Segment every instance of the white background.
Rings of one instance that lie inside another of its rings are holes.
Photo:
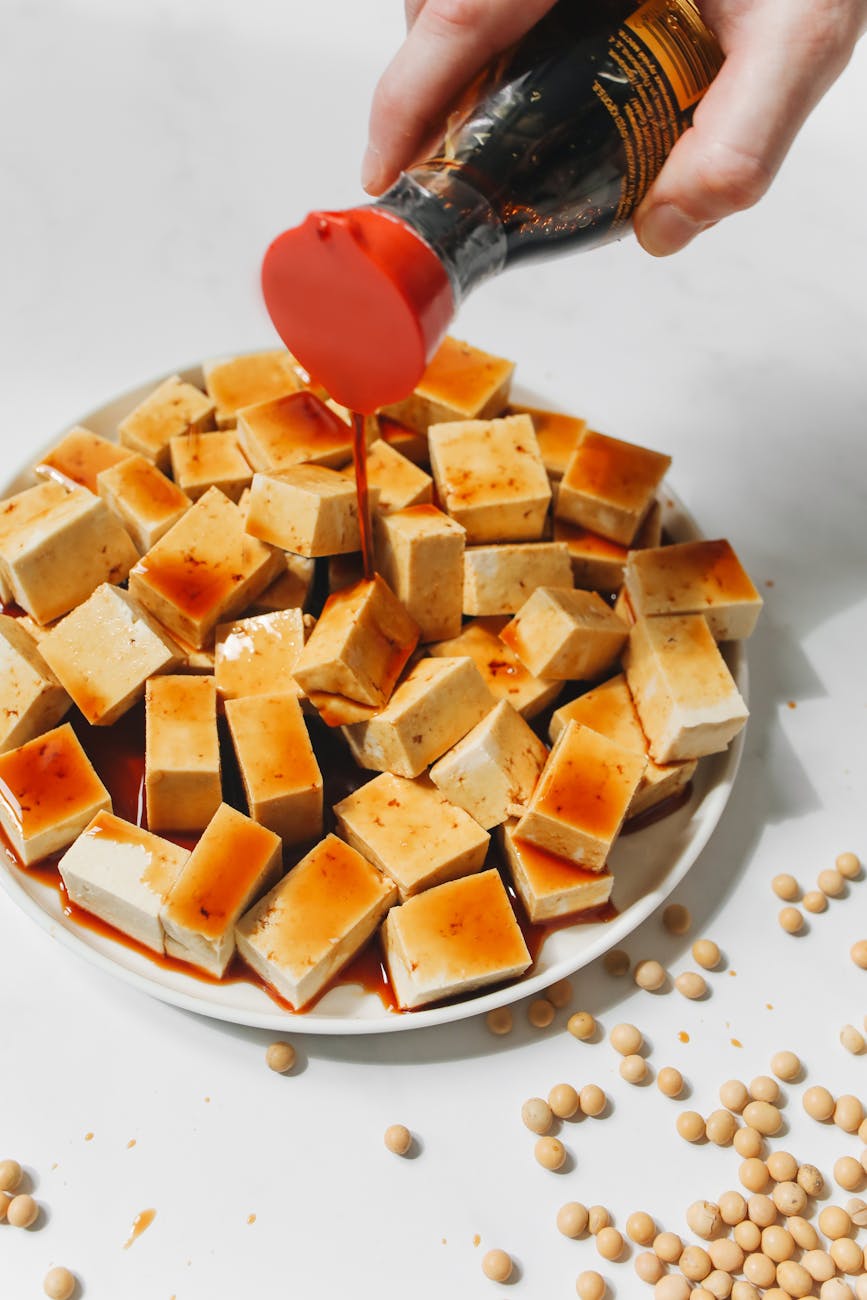
[[[263,1064],[268,1034],[224,1027],[160,1005],[73,958],[1,897],[0,902],[0,1152],[25,1162],[43,1211],[37,1230],[0,1229],[0,1291],[13,1300],[36,1296],[51,1261],[74,1267],[90,1300],[222,1300],[237,1296],[475,1297],[493,1293],[479,1268],[483,1249],[502,1244],[520,1263],[517,1291],[535,1299],[574,1295],[574,1276],[598,1262],[591,1242],[568,1242],[554,1230],[555,1209],[568,1198],[609,1205],[620,1224],[639,1206],[681,1232],[685,1205],[736,1183],[735,1152],[685,1146],[673,1133],[678,1104],[620,1081],[609,1046],[579,1044],[563,1031],[564,1012],[549,1032],[530,1031],[520,1007],[512,1037],[495,1041],[479,1022],[386,1038],[296,1041],[301,1064],[293,1077],[275,1077]],[[756,210],[716,228],[675,261],[653,262],[631,243],[502,278],[465,305],[457,333],[518,361],[522,384],[608,431],[673,453],[672,481],[710,536],[731,536],[768,601],[750,650],[753,713],[740,780],[720,828],[679,894],[727,956],[706,1003],[642,993],[592,967],[577,980],[576,1005],[645,1029],[654,1066],[678,1064],[692,1085],[689,1104],[707,1114],[722,1079],[766,1071],[770,1051],[785,1045],[803,1053],[811,1080],[867,1096],[867,1060],[843,1053],[837,1032],[867,1013],[867,977],[847,959],[851,941],[867,935],[867,882],[857,883],[797,940],[779,931],[770,877],[789,869],[808,885],[842,848],[866,853],[867,742],[865,508],[867,504],[867,182],[864,165],[867,46],[807,126],[771,195]],[[357,180],[370,88],[401,32],[398,1],[277,0],[2,0],[0,54],[0,468],[4,479],[82,412],[159,371],[273,339],[257,291],[258,263],[268,239],[313,206],[342,206],[361,199]],[[571,1163],[561,1176],[537,1167],[519,1104],[561,1080],[598,1081],[613,1098],[610,1118],[564,1126]],[[786,1146],[825,1168],[858,1143],[805,1119],[793,1087]],[[658,955],[676,972],[691,965],[685,940],[669,940],[654,916],[628,944],[633,956]],[[382,1130],[399,1119],[419,1134],[418,1158],[401,1162],[383,1150]],[[603,1266],[619,1297],[644,1291],[627,1264]],[[153,1206],[157,1219],[128,1253],[121,1249],[134,1215]]]

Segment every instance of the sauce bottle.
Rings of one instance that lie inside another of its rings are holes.
[[[368,413],[411,393],[466,293],[507,267],[529,259],[601,244],[620,236],[722,63],[722,53],[692,0],[559,0],[546,17],[469,86],[447,122],[436,154],[412,167],[374,204],[341,212],[315,212],[273,241],[263,263],[263,291],[277,331],[301,363],[341,404]]]

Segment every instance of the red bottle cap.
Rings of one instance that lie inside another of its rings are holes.
[[[455,308],[448,275],[435,253],[408,224],[383,209],[364,207],[336,213],[312,212],[303,223],[275,238],[263,260],[262,285],[266,304],[279,336],[304,367],[338,402],[363,414],[404,398],[414,389],[447,328]]]

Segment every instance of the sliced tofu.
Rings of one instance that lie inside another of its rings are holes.
[[[390,911],[382,930],[389,976],[400,1007],[411,1009],[520,976],[532,962],[498,871],[489,870],[429,889]]]
[[[642,778],[627,811],[627,818],[635,816],[680,792],[693,777],[697,764],[695,759],[659,765],[649,757],[646,740],[624,674],[619,674],[557,709],[552,716],[549,731],[550,740],[555,743],[570,720],[589,727],[626,748],[646,757],[648,761]]]
[[[360,553],[349,553],[349,554],[330,557],[327,562],[328,586],[329,595],[361,582],[364,577],[364,569],[363,558]]]
[[[514,827],[517,837],[592,870],[602,869],[644,772],[646,761],[644,757],[575,722],[568,722],[553,748],[526,811]]]
[[[75,426],[34,465],[34,473],[40,477],[53,479],[67,487],[81,486],[96,494],[99,473],[134,455],[129,450],[96,434],[82,426]]]
[[[206,390],[215,407],[216,426],[221,429],[235,427],[239,409],[267,401],[298,390],[302,383],[291,354],[283,348],[205,362],[203,369]]]
[[[162,471],[168,471],[170,466],[170,442],[173,437],[214,428],[214,403],[205,393],[175,375],[164,381],[121,421],[118,427],[119,443],[153,461]]]
[[[395,882],[402,901],[430,887],[481,870],[491,839],[474,818],[446,798],[425,774],[413,780],[383,772],[334,806],[340,835]]]
[[[12,594],[5,568],[6,558],[15,536],[28,528],[36,521],[48,515],[57,504],[65,501],[68,495],[67,489],[58,481],[50,480],[0,501],[0,601],[7,603],[12,602]]]
[[[395,450],[421,468],[427,468],[429,464],[429,451],[426,430],[418,431],[380,412],[377,418],[380,438]]]
[[[367,482],[379,490],[378,508],[380,512],[387,514],[410,506],[432,502],[433,478],[384,440],[379,439],[370,444],[367,450]],[[341,471],[355,482],[355,467],[351,465]]]
[[[426,658],[415,664],[396,687],[387,705],[368,720],[345,726],[344,732],[356,762],[366,768],[414,778],[450,748],[493,708],[497,702],[472,660],[468,658]]]
[[[0,615],[0,753],[19,747],[57,725],[72,705],[71,699],[43,658],[34,639],[19,624],[19,620]]]
[[[446,336],[429,363],[416,389],[407,399],[384,408],[381,413],[399,421],[419,433],[425,433],[432,423],[470,419],[488,419],[500,414],[507,406],[514,367],[514,363],[483,351],[451,336]]]
[[[309,1005],[370,938],[398,894],[394,884],[356,850],[331,834],[314,847],[236,926],[237,951],[253,970],[296,1010]]]
[[[30,509],[36,500],[4,502],[5,516],[0,513],[0,570],[3,576],[2,585],[16,603],[42,625],[52,622],[83,602],[103,582],[118,584],[126,579],[138,555],[133,542],[120,523],[101,500],[85,488],[77,487],[68,491],[55,483],[46,483],[30,491],[41,495],[42,508]]]
[[[567,547],[572,570],[573,585],[577,588],[596,591],[607,595],[617,593],[622,587],[628,548],[619,543],[608,540],[580,526],[554,518],[554,539]]]
[[[589,680],[601,676],[614,665],[627,640],[628,627],[595,592],[557,588],[542,587],[535,591],[501,633],[501,639],[536,676],[566,680]]]
[[[727,539],[721,539],[713,541],[695,541],[631,552],[626,563],[625,580],[630,602],[638,617],[699,613],[704,616],[715,639],[725,641],[750,637],[764,602]]]
[[[466,533],[460,525],[432,505],[416,505],[383,516],[378,514],[374,517],[374,532],[376,567],[418,626],[422,643],[457,636],[461,629],[463,564]]]
[[[510,414],[528,414],[532,419],[544,465],[551,480],[561,480],[571,456],[587,428],[587,420],[566,414],[525,406],[518,407],[512,406],[509,410]]]
[[[512,820],[501,825],[498,833],[504,856],[517,892],[532,923],[537,924],[601,907],[609,901],[613,886],[613,876],[607,869],[592,871],[515,836],[516,821]]]
[[[463,613],[469,615],[515,614],[538,587],[570,588],[573,584],[571,561],[566,547],[556,542],[536,542],[467,547],[464,557],[463,593]]]
[[[220,700],[261,695],[289,694],[297,697],[302,693],[294,677],[295,668],[304,643],[306,632],[303,613],[298,607],[255,616],[220,625],[216,629],[215,656],[215,681]]]
[[[133,540],[140,554],[146,553],[178,522],[192,504],[190,497],[145,457],[130,453],[125,460],[98,473],[96,490],[109,508],[119,519]]]
[[[557,518],[582,526],[608,539],[627,546],[631,544],[654,500],[656,492],[671,463],[671,457],[589,430],[584,435],[570,458],[560,484],[555,514]]]
[[[432,469],[439,499],[447,513],[466,529],[468,544],[511,541],[537,540],[542,538],[551,501],[551,490],[530,416],[518,415],[488,421],[477,420],[432,424],[428,433]]]
[[[218,623],[228,621],[244,612],[249,604],[280,575],[284,562],[279,552],[246,534],[240,509],[216,488],[209,489],[141,559],[130,572],[129,592],[173,633],[200,649],[206,644]]]
[[[660,616],[635,622],[623,658],[624,670],[641,724],[648,740],[650,754],[658,764],[691,759],[724,750],[747,721],[748,711],[704,617],[698,613],[679,616]]]
[[[66,723],[0,756],[0,822],[17,856],[24,865],[30,865],[70,845],[100,810],[111,811],[111,798],[88,758],[70,725]]]
[[[242,453],[234,432],[221,431],[212,433],[195,433],[173,438],[170,444],[172,475],[176,483],[192,500],[196,500],[211,487],[217,487],[231,500],[237,503],[244,491],[251,486],[253,472]]]
[[[175,670],[181,662],[177,647],[127,592],[104,583],[82,604],[65,617],[41,642],[41,654],[90,724],[105,726],[112,724],[144,696],[146,682],[151,676]]]
[[[442,794],[469,813],[486,831],[506,821],[514,804],[526,804],[531,797],[548,755],[547,748],[510,704],[502,699],[482,720],[431,768],[430,777]]]
[[[223,975],[235,951],[235,925],[241,916],[280,876],[282,869],[282,845],[279,836],[226,804],[220,804],[170,890],[160,911],[160,919],[166,935],[166,952],[219,978]]]
[[[150,679],[146,686],[146,730],[145,785],[148,826],[153,830],[198,831],[207,826],[221,802],[221,774],[216,712],[216,689],[212,677],[165,675]]]
[[[418,628],[381,577],[377,575],[371,580],[365,580],[330,596],[314,629],[296,661],[294,676],[305,692],[324,692],[344,696],[351,700],[376,707],[386,704],[400,675],[418,642]]]
[[[305,609],[310,600],[315,576],[315,560],[285,552],[286,568],[250,605],[250,614],[266,613],[295,608]]]
[[[107,812],[99,812],[61,859],[58,867],[69,901],[101,919],[156,953],[165,952],[165,938],[159,911],[190,856],[189,851]]]
[[[286,470],[254,474],[246,524],[247,530],[252,536],[296,554],[313,557],[340,554],[361,550],[361,538],[355,484],[337,471],[319,465],[303,464]],[[369,488],[369,497],[372,510],[378,501],[378,489]]]
[[[238,414],[238,438],[244,454],[255,471],[268,473],[307,463],[339,469],[352,457],[352,427],[314,393],[303,390],[243,409]]]
[[[303,843],[321,836],[323,828],[323,780],[309,737],[298,701],[289,694],[265,694],[226,700],[226,714],[251,818],[278,834],[286,846]]]
[[[470,656],[490,690],[497,698],[507,700],[527,721],[536,716],[555,700],[563,687],[562,681],[534,677],[501,639],[499,634],[509,621],[508,616],[475,619],[465,624],[457,637],[427,645],[427,653],[436,657]]]

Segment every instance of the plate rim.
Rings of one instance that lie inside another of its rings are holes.
[[[275,1007],[260,1010],[236,1007],[179,990],[123,964],[86,941],[86,933],[67,918],[56,916],[37,900],[40,892],[51,888],[32,878],[33,894],[22,883],[28,873],[5,853],[0,856],[0,884],[11,901],[61,945],[109,975],[162,1002],[211,1019],[246,1027],[339,1037],[413,1031],[466,1020],[536,995],[561,979],[572,976],[621,942],[643,923],[675,889],[694,866],[717,829],[734,787],[744,748],[747,727],[743,727],[725,752],[708,757],[718,766],[717,778],[697,806],[713,801],[707,817],[694,832],[675,869],[602,928],[597,938],[578,953],[559,958],[551,967],[488,992],[482,991],[461,1001],[402,1013],[384,1010],[381,1015],[366,1017],[316,1015],[315,1011],[297,1013]],[[104,422],[106,412],[119,405],[133,406],[148,392],[173,374],[203,387],[203,361],[162,373],[159,377],[131,387],[90,410],[55,434],[13,478],[0,486],[3,496],[26,488],[39,457],[76,426]],[[748,703],[749,672],[744,642],[730,642],[730,668],[744,700]],[[685,531],[698,540],[704,535],[693,515],[666,479],[664,490]],[[192,974],[188,979],[201,990],[221,987],[199,982]],[[514,390],[519,402],[531,403],[518,385]]]

